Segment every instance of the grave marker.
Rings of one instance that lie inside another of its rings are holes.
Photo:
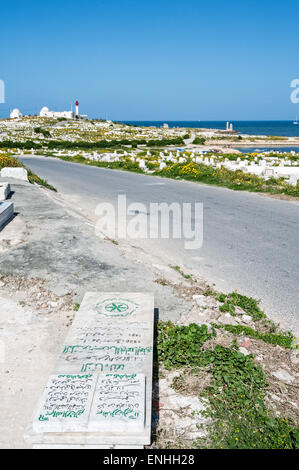
[[[96,376],[89,374],[62,374],[58,375],[51,375],[45,389],[33,423],[34,432],[75,432],[87,430],[89,415],[94,391],[96,383]]]
[[[62,424],[52,418],[50,404],[56,403],[48,394],[49,388],[45,390],[42,402],[34,416],[25,436],[27,441],[34,444],[57,445],[112,445],[137,446],[150,444],[151,426],[154,306],[153,295],[137,293],[86,293],[63,345],[54,372],[56,376],[70,376],[95,377],[96,383],[92,381],[92,403],[89,394],[82,416],[73,419],[74,425],[64,419]],[[66,391],[66,398],[60,404],[62,413],[71,409]],[[39,415],[45,415],[41,410],[49,412],[51,419],[40,423]],[[57,381],[55,393],[59,396],[60,389]]]
[[[104,428],[107,431],[114,431],[117,429],[122,432],[143,431],[145,422],[145,378],[143,374],[106,374],[104,375],[99,375],[95,393],[90,417],[89,430],[97,431]]]
[[[21,167],[4,167],[6,168],[2,168],[0,172],[1,177],[6,178],[14,178],[26,181],[28,181],[28,173],[26,169]]]
[[[11,191],[10,184],[5,182],[0,182],[0,201],[2,201],[6,200],[7,196],[9,195]]]

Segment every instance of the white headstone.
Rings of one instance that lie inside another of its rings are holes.
[[[10,193],[11,189],[10,188],[10,184],[5,182],[0,182],[0,201],[4,201]]]
[[[13,167],[6,167],[1,170],[1,177],[8,178],[12,178],[28,181],[28,174],[26,169],[25,168]]]
[[[145,420],[145,376],[142,374],[107,374],[103,375],[99,375],[90,416],[89,431],[101,431],[122,432],[129,433],[144,430]]]
[[[50,376],[47,386],[45,388],[41,401],[33,421],[33,428],[35,432],[77,432],[87,430],[88,423],[92,400],[96,382],[96,376],[91,374],[62,374]]]
[[[151,422],[153,347],[154,304],[152,295],[140,293],[114,293],[86,293],[70,329],[54,371],[55,375],[66,375],[99,376],[91,411],[86,430],[75,433],[63,430],[60,434],[51,433],[42,428],[30,425],[25,435],[26,441],[35,444],[78,444],[149,445],[151,436]],[[83,416],[78,429],[86,426]],[[114,410],[113,417],[109,418],[110,409]],[[129,426],[130,432],[126,431],[124,423]],[[41,404],[34,418],[35,424],[37,414],[41,408]],[[119,412],[115,411],[114,405],[118,405]],[[106,393],[110,386],[111,395]]]
[[[293,186],[297,186],[297,181],[298,183],[299,176],[295,175],[291,175],[289,179],[289,184]]]

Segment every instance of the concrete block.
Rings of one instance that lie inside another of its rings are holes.
[[[14,214],[14,206],[12,202],[0,202],[0,232],[4,227],[12,218]]]
[[[10,188],[10,184],[5,182],[1,182],[0,185],[0,201],[4,201],[10,193],[11,189]]]
[[[6,167],[1,170],[1,177],[8,178],[13,178],[21,180],[28,181],[28,173],[26,169],[25,168],[17,167]]]

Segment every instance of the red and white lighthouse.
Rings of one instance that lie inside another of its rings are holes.
[[[80,118],[79,117],[79,104],[78,99],[75,103],[76,108],[75,115],[76,119]]]

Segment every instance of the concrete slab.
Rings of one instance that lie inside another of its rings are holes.
[[[25,434],[25,440],[35,445],[69,445],[126,446],[141,446],[150,444],[151,429],[152,379],[153,354],[154,298],[151,294],[117,292],[100,294],[88,292],[85,296],[62,348],[55,369],[55,374],[87,374],[99,375],[99,380],[94,397],[87,430],[83,431],[78,428],[76,432],[54,432],[34,427],[32,421]],[[110,390],[111,396],[104,391]]]

